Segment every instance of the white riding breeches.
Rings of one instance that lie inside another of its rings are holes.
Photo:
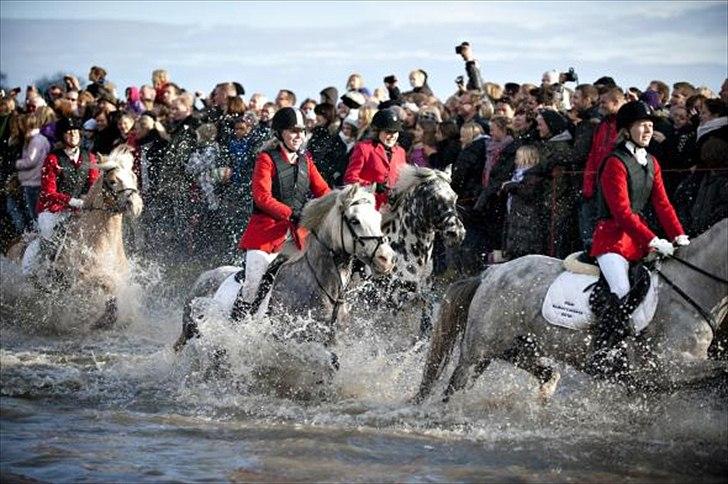
[[[66,212],[62,212],[56,213],[45,211],[38,214],[37,224],[40,237],[33,239],[28,245],[23,255],[22,264],[22,273],[27,276],[33,274],[35,270],[41,262],[40,239],[51,240],[56,226],[62,221],[66,220],[70,215]]]
[[[629,261],[619,254],[615,253],[607,253],[596,257],[601,271],[607,281],[612,292],[617,295],[620,299],[627,295],[630,289],[629,276]]]
[[[254,301],[261,280],[271,262],[279,255],[276,253],[269,253],[259,250],[248,250],[246,253],[245,279],[241,287],[244,301],[250,303]],[[270,296],[268,296],[261,305],[258,313],[266,311]]]

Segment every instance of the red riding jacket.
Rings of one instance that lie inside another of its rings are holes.
[[[392,150],[391,162],[388,158],[383,144],[374,140],[366,140],[357,143],[353,149],[350,158],[343,180],[345,184],[357,183],[366,186],[376,183],[384,184],[391,189],[395,186],[400,168],[406,164],[406,153],[402,147],[395,145]],[[375,193],[377,210],[388,201],[387,193]]]
[[[598,222],[594,232],[592,246],[590,254],[595,257],[607,253],[618,253],[630,261],[638,261],[649,253],[648,243],[656,236],[647,225],[641,215],[632,212],[628,189],[628,172],[624,164],[615,156],[610,156],[606,161],[600,179],[603,196],[612,218],[603,219]],[[658,162],[654,158],[654,178],[650,198],[650,202],[654,209],[660,223],[666,232],[668,239],[672,240],[679,235],[684,234],[683,228],[666,194]]]
[[[71,208],[68,204],[71,198],[77,197],[86,192],[100,176],[100,172],[96,166],[97,161],[95,157],[92,153],[88,153],[89,166],[87,178],[81,193],[74,194],[58,190],[64,177],[69,177],[73,175],[65,172],[69,167],[64,168],[59,158],[57,151],[52,151],[45,159],[41,172],[41,184],[39,197],[36,208],[38,213],[45,211],[57,213]],[[83,155],[81,155],[77,161],[70,160],[75,170],[80,170],[83,163]]]
[[[287,232],[292,226],[290,220],[293,210],[287,205],[276,199],[272,194],[273,179],[276,174],[275,164],[270,155],[261,151],[255,163],[252,180],[252,193],[254,205],[259,209],[252,216],[239,242],[238,247],[243,250],[260,250],[270,253],[281,251]],[[308,152],[306,156],[310,189],[314,196],[318,198],[328,193],[331,189],[318,171]],[[308,233],[300,227],[295,230],[299,241],[303,241]],[[279,148],[284,157],[283,149]]]

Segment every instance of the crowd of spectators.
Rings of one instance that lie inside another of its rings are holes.
[[[438,252],[435,267],[471,274],[487,264],[534,253],[561,257],[589,247],[596,214],[594,195],[601,163],[618,141],[615,114],[625,101],[639,100],[649,105],[660,118],[648,150],[660,161],[670,196],[689,235],[696,236],[728,214],[728,78],[717,93],[684,81],[670,86],[656,79],[643,88],[620,86],[609,76],[590,83],[579,83],[575,72],[546,71],[538,84],[507,82],[504,86],[484,80],[471,46],[465,42],[456,49],[465,62],[465,75],[457,78],[455,91],[444,100],[438,99],[428,84],[428,73],[418,68],[409,73],[410,89],[403,92],[395,75],[385,77],[381,86],[371,89],[360,74],[351,74],[341,92],[334,86],[323,87],[317,99],[299,99],[292,89],[280,89],[272,101],[263,93],[247,93],[239,82],[219,82],[208,95],[186,91],[166,70],[154,70],[149,84],[125,87],[121,97],[103,67],[91,67],[85,87],[72,75],[42,92],[29,85],[22,102],[18,90],[3,93],[0,102],[0,141],[3,239],[7,240],[33,228],[42,163],[57,140],[53,131],[58,118],[73,116],[83,118],[83,146],[103,156],[123,142],[132,146],[136,154],[135,168],[146,209],[130,240],[131,249],[180,261],[192,257],[230,261],[235,255],[235,246],[252,211],[250,183],[255,156],[272,136],[270,122],[277,109],[288,106],[299,107],[306,119],[308,149],[322,175],[331,187],[339,186],[355,143],[371,136],[370,122],[378,109],[395,109],[405,125],[398,140],[411,164],[440,169],[452,166],[452,186],[458,195],[460,212],[468,234],[462,247],[451,253]]]

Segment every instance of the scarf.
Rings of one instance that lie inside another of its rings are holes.
[[[702,124],[697,128],[697,139],[699,140],[701,137],[710,132],[718,129],[724,126],[728,125],[728,117],[723,116],[713,119]]]

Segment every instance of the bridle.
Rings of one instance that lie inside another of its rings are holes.
[[[311,229],[311,233],[319,244],[327,250],[332,256],[337,272],[340,267],[345,266],[350,274],[352,267],[353,261],[356,256],[356,245],[360,243],[362,247],[366,248],[366,243],[373,240],[377,242],[375,248],[367,257],[367,263],[372,265],[376,253],[384,242],[386,244],[387,237],[383,235],[377,236],[362,236],[357,233],[352,222],[342,210],[340,224],[340,238],[342,251],[338,252],[333,249],[323,242],[315,231]],[[330,324],[332,326],[337,322],[339,308],[345,303],[344,295],[351,281],[351,276],[344,285],[340,277],[336,277],[339,282],[338,296],[336,297],[329,293],[322,283],[308,256],[308,251],[305,252],[304,258],[308,267],[311,272],[318,287],[332,305],[333,309]],[[352,252],[347,251],[344,236],[344,226],[345,224],[353,240]]]
[[[111,208],[107,208],[95,209],[98,210],[104,210],[116,213],[122,213],[127,209],[126,204],[122,205],[119,201],[119,195],[129,195],[138,194],[139,192],[138,188],[131,187],[116,189],[110,183],[106,175],[111,172],[120,169],[118,168],[114,168],[103,174],[103,183],[102,187],[104,192],[111,195],[115,202],[115,207]]]

